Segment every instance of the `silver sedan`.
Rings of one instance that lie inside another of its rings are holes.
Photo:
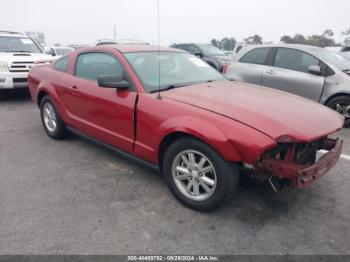
[[[337,111],[345,116],[345,126],[350,127],[350,61],[337,53],[336,52],[317,47],[304,45],[285,45],[254,46],[242,49],[233,59],[224,72],[226,77],[233,80],[241,81],[265,86],[292,93],[321,103]]]

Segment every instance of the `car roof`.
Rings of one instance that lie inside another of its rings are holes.
[[[209,43],[194,43],[188,42],[190,43],[178,43],[174,44],[174,46],[183,45],[193,45],[200,46],[209,45],[213,45]]]
[[[267,44],[265,45],[251,45],[246,47],[245,50],[250,49],[252,49],[262,47],[279,48],[277,47],[284,48],[289,48],[298,49],[304,51],[311,51],[317,52],[318,50],[322,50],[323,48],[315,46],[310,45],[296,44]]]
[[[28,36],[21,32],[7,31],[0,30],[0,35],[3,36],[19,37],[24,38],[28,38]]]
[[[106,48],[113,48],[117,50],[122,53],[141,52],[154,52],[158,51],[165,52],[163,51],[172,52],[185,52],[185,51],[169,47],[159,46],[155,45],[141,44],[111,44],[113,45],[108,45],[98,46],[94,47],[94,49],[99,48],[103,49]]]
[[[67,46],[63,46],[55,47],[55,46],[51,48],[58,49],[74,49],[74,48]]]
[[[295,49],[309,53],[315,56],[319,56],[320,52],[326,49],[320,47],[308,45],[296,44],[264,44],[262,45],[258,45],[244,46],[237,54],[233,59],[238,60],[247,53],[252,50],[256,48],[288,48]]]

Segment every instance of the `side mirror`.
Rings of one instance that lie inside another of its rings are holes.
[[[202,53],[198,52],[199,53],[194,53],[194,55],[200,58],[204,57],[203,56]]]
[[[320,76],[322,75],[322,71],[320,66],[316,65],[310,65],[308,68],[308,72],[311,74],[315,75]]]
[[[98,77],[98,84],[100,87],[109,88],[116,88],[122,90],[128,89],[130,86],[130,82],[122,79],[122,77],[114,75],[103,75]]]

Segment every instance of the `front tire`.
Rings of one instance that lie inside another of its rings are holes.
[[[346,96],[339,96],[330,100],[326,105],[327,106],[332,109],[343,115],[345,118],[344,127],[349,128],[350,126],[350,97]]]
[[[208,145],[199,140],[190,137],[180,139],[173,143],[166,152],[163,159],[163,174],[170,190],[181,203],[193,209],[204,211],[210,211],[216,209],[230,199],[233,192],[237,189],[239,178],[238,170],[236,166],[232,166],[229,162],[225,161],[219,154]]]
[[[67,135],[67,131],[64,123],[58,111],[53,103],[51,98],[48,96],[44,96],[41,101],[40,103],[40,107],[42,124],[48,136],[54,139],[62,139],[66,137]]]

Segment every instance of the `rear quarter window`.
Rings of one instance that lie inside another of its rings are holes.
[[[257,48],[250,51],[244,55],[243,56],[239,61],[243,63],[257,64],[262,65],[266,64],[267,59],[271,48]]]

